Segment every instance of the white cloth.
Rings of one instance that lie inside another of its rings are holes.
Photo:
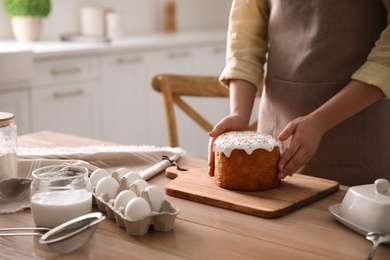
[[[166,160],[162,160],[163,155],[167,156],[172,160],[177,161],[185,154],[184,150],[178,147],[173,148],[169,147],[141,146],[108,146],[99,145],[95,146],[71,147],[45,148],[18,148],[18,177],[31,177],[31,173],[33,169],[40,167],[47,163],[46,159],[65,160],[80,160],[85,161],[96,167],[105,169],[111,171],[120,168],[127,168],[131,171],[135,171],[139,173],[143,179],[147,180],[167,168],[171,163]],[[36,159],[45,159],[42,161],[36,161]],[[25,167],[29,165],[29,160],[31,160],[30,167]]]

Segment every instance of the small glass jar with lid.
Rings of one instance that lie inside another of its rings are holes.
[[[6,179],[13,178],[17,177],[17,128],[14,122],[14,116],[12,113],[4,112],[0,112],[0,181]]]

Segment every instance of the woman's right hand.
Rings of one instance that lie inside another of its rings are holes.
[[[214,176],[214,154],[213,145],[216,138],[220,135],[225,132],[232,131],[236,131],[247,130],[249,127],[249,122],[256,93],[256,87],[251,83],[247,81],[243,80],[232,79],[229,83],[230,103],[230,115],[226,116],[218,123],[214,127],[209,133],[210,139],[209,138],[208,172],[210,176]]]
[[[209,137],[208,158],[208,172],[210,177],[214,176],[214,142],[217,137],[225,132],[234,131],[248,130],[248,125],[247,120],[243,119],[240,115],[234,114],[233,114],[224,118],[217,124],[214,127],[208,134],[210,138]]]

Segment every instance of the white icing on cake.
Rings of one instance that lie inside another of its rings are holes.
[[[281,150],[281,145],[279,141],[276,141],[273,137],[269,135],[263,134],[253,131],[231,131],[220,135],[215,141],[214,143],[218,149],[219,152],[223,153],[226,157],[230,157],[233,150],[238,149],[245,150],[248,155],[252,154],[254,150],[260,149],[264,149],[271,152],[277,145]]]

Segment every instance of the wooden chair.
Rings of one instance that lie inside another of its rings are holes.
[[[162,93],[167,125],[169,141],[169,145],[172,147],[178,147],[179,145],[177,125],[174,108],[174,104],[175,104],[207,132],[211,131],[213,127],[207,120],[185,101],[181,97],[185,96],[192,97],[229,97],[229,90],[220,84],[216,76],[183,75],[181,74],[158,74],[153,77],[151,84],[153,88],[158,92]],[[250,125],[250,130],[256,130],[257,126],[257,120]]]

